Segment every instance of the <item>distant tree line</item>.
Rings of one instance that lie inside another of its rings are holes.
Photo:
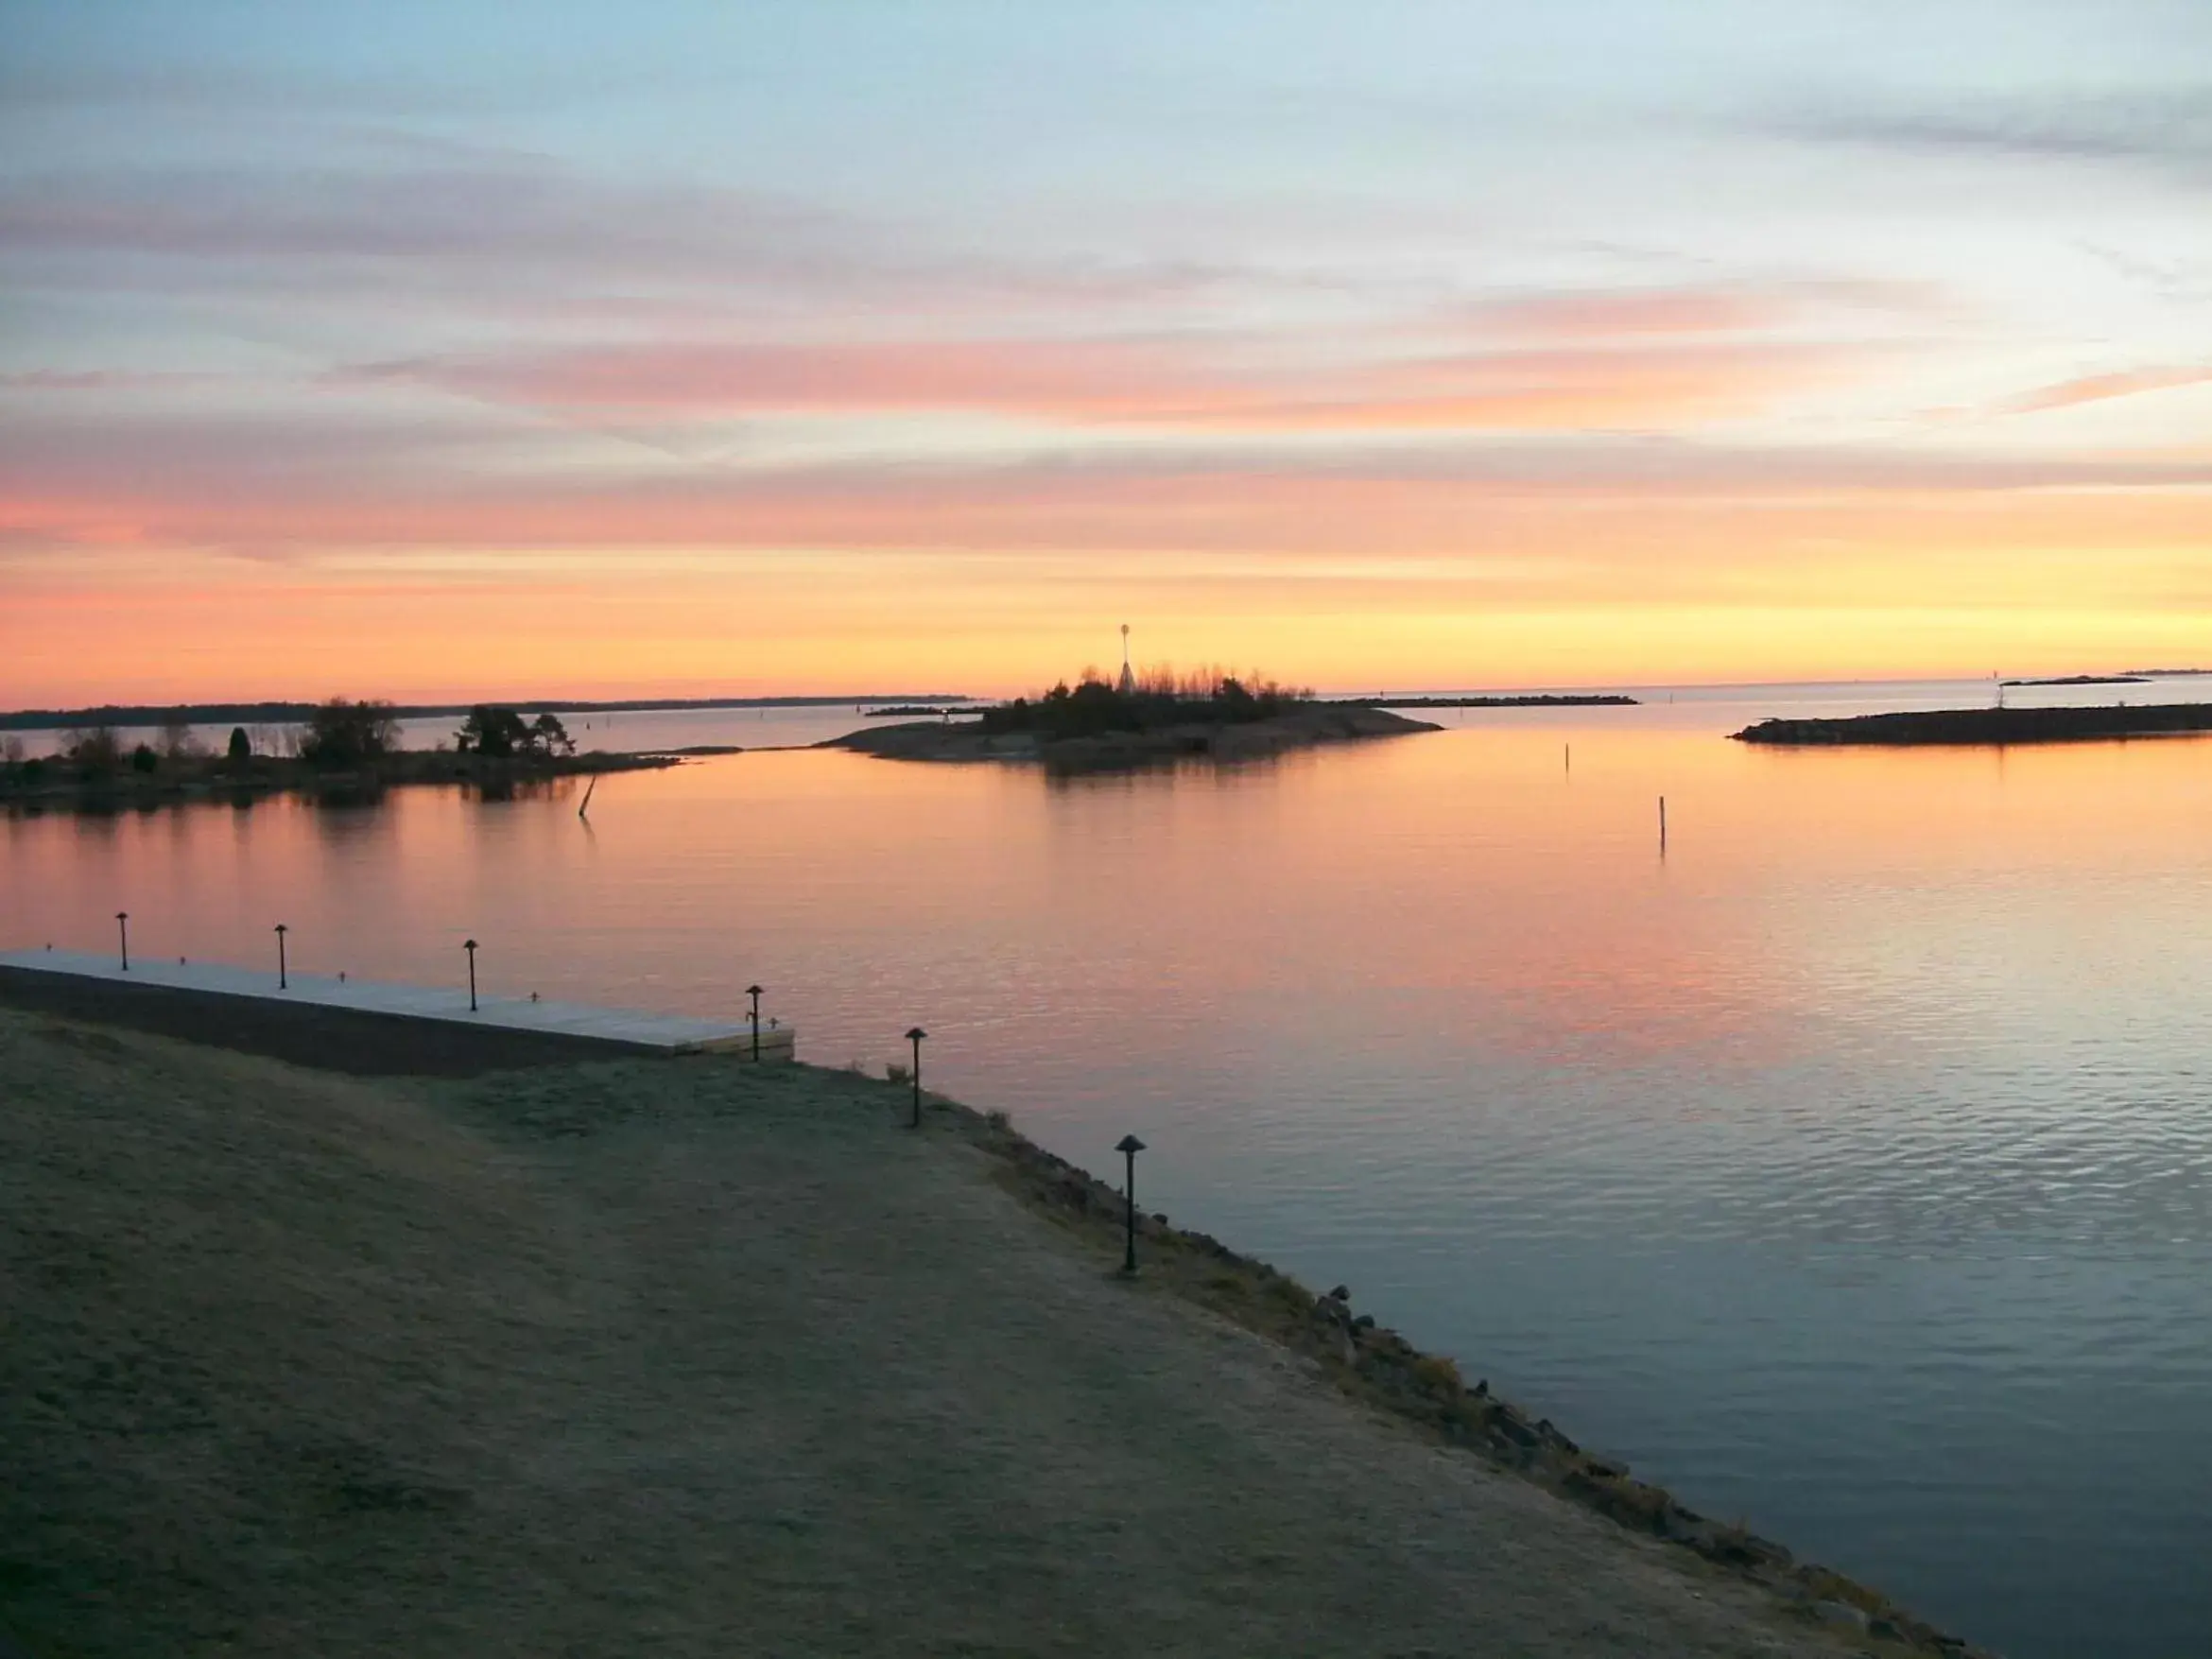
[[[1095,668],[1086,668],[1072,688],[1063,681],[1034,699],[1024,698],[982,711],[981,726],[989,734],[1030,733],[1046,739],[1137,733],[1180,725],[1244,723],[1271,718],[1313,699],[1311,689],[1287,687],[1263,675],[1236,676],[1213,667],[1180,674],[1168,666],[1148,668],[1128,691],[1119,690]]]

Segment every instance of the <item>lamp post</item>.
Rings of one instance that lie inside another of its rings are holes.
[[[120,961],[121,971],[127,973],[130,970],[128,946],[128,911],[118,911],[115,918],[119,925],[120,952]]]
[[[909,1029],[906,1036],[912,1045],[913,1060],[911,1073],[912,1102],[909,1127],[919,1129],[921,1121],[922,1087],[921,1082],[921,1045],[928,1034],[918,1026]]]
[[[279,948],[280,967],[280,990],[288,989],[288,982],[285,944],[285,937],[288,931],[286,925],[280,923],[273,927]]]
[[[470,1007],[472,1012],[478,1011],[475,967],[475,953],[478,948],[477,942],[473,938],[465,941],[463,949],[467,952],[470,992]]]
[[[764,990],[758,983],[747,987],[747,994],[751,999],[752,1060],[756,1063],[760,1060],[760,1021],[759,999]]]
[[[1133,1186],[1134,1155],[1145,1149],[1145,1144],[1132,1133],[1124,1136],[1115,1149],[1124,1154],[1126,1163],[1125,1184],[1125,1258],[1122,1271],[1132,1276],[1137,1269],[1134,1241],[1136,1229]]]

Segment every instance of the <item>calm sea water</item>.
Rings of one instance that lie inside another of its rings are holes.
[[[585,823],[569,785],[507,803],[413,789],[371,808],[195,806],[104,819],[5,819],[0,942],[101,948],[128,907],[136,949],[252,961],[285,920],[296,966],[418,980],[460,979],[467,936],[493,989],[729,1015],[756,978],[816,1062],[893,1060],[908,1025],[927,1027],[926,1078],[1102,1173],[1121,1133],[1141,1134],[1140,1197],[1355,1301],[1700,1508],[1766,1531],[2020,1659],[2212,1651],[2212,740],[1994,751],[1764,752],[1719,735],[1760,715],[1986,701],[1987,684],[1664,690],[1639,709],[1445,714],[1443,733],[1250,767],[1053,782],[1021,769],[914,767],[824,752],[756,752],[601,782]],[[815,713],[617,717],[621,743],[809,741],[854,722]],[[2212,682],[2034,694],[2151,701],[2212,696]]]

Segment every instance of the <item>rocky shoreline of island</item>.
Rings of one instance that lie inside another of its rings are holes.
[[[987,721],[912,721],[853,733],[814,747],[845,750],[889,759],[940,762],[1001,762],[1040,764],[1055,771],[1115,770],[1191,761],[1236,762],[1265,759],[1294,750],[1439,731],[1437,725],[1368,705],[1306,703],[1257,720],[1182,719],[1139,730],[1113,730],[1060,735],[1034,730],[993,730]]]
[[[1846,746],[1912,747],[2015,745],[2191,735],[2212,733],[2212,703],[2028,708],[1989,708],[1904,712],[1840,717],[1770,718],[1729,734],[1736,740],[1756,745],[1792,747]]]

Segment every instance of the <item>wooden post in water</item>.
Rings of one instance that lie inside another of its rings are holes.
[[[1662,794],[1658,800],[1659,842],[1662,854],[1666,852],[1668,839],[1667,807],[1666,797]]]

